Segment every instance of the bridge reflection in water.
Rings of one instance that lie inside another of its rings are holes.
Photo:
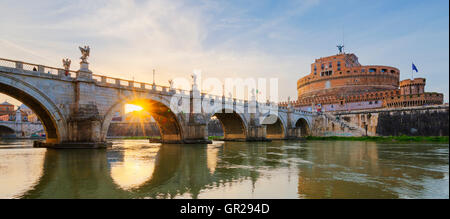
[[[448,145],[425,145],[383,144],[372,142],[309,142],[287,141],[259,142],[217,142],[207,145],[177,145],[148,143],[144,140],[115,140],[113,148],[102,150],[62,150],[29,148],[25,149],[0,149],[0,179],[2,183],[0,197],[39,198],[431,198],[448,198]]]

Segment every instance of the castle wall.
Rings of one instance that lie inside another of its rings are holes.
[[[317,131],[314,134],[318,136],[362,136],[366,135],[373,136],[398,136],[402,135],[415,136],[448,136],[449,126],[449,105],[438,105],[436,106],[426,106],[402,108],[394,108],[371,110],[367,110],[347,112],[337,112],[329,113],[329,116],[317,116],[315,122]]]
[[[388,72],[384,73],[377,73],[379,72],[372,73],[368,72],[364,73],[351,71],[349,72],[334,73],[330,76],[307,76],[310,80],[299,81],[298,86],[298,96],[301,98],[312,96],[319,96],[347,94],[354,94],[360,92],[368,92],[385,90],[398,88],[399,78],[398,74]]]

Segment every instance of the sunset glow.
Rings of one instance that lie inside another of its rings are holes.
[[[126,104],[125,107],[125,113],[131,113],[129,112],[139,111],[143,110],[143,107],[136,105],[130,104]]]

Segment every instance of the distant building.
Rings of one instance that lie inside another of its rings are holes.
[[[29,107],[24,104],[22,104],[19,108],[21,111],[22,117],[22,121],[35,122],[40,122],[39,118],[38,117]]]
[[[390,107],[401,107],[443,104],[443,94],[434,92],[425,92],[425,78],[418,78],[400,81],[400,71],[395,67],[376,65],[361,65],[356,55],[342,52],[336,55],[317,59],[311,65],[311,73],[297,81],[298,100],[290,103],[296,108],[307,111],[336,111],[368,109]],[[287,107],[287,102],[280,104]]]
[[[0,105],[0,121],[16,121],[17,110],[20,110],[21,113],[19,114],[21,117],[20,121],[27,122],[40,122],[40,121],[37,115],[27,106],[23,104],[19,106],[16,110],[14,105],[6,101],[1,104]]]
[[[6,101],[0,104],[0,116],[9,115],[14,112],[14,105]]]

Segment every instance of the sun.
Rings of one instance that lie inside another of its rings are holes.
[[[136,112],[134,111],[138,112],[144,109],[143,108],[143,107],[137,105],[131,104],[125,104],[125,113]]]

